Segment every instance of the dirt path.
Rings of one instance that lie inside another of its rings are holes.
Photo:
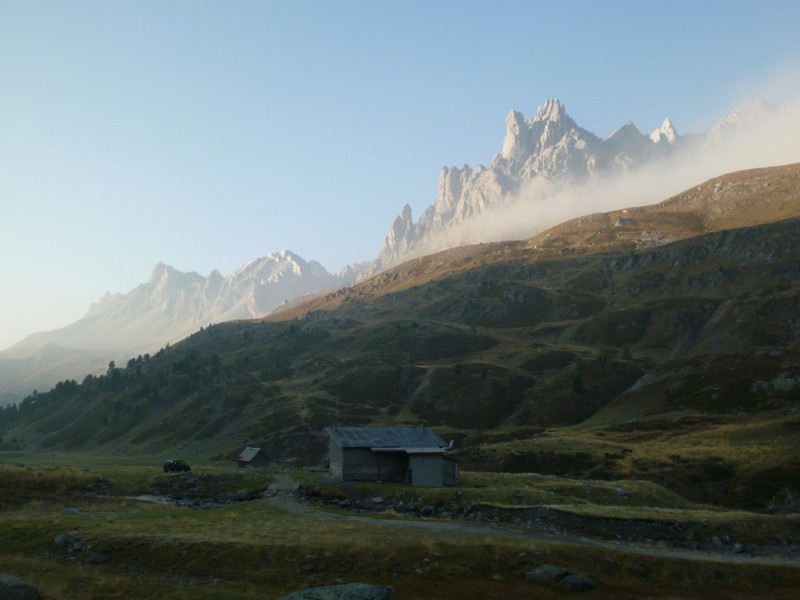
[[[362,523],[369,526],[391,527],[468,535],[523,539],[531,541],[554,542],[588,546],[609,551],[627,552],[654,557],[671,558],[702,562],[713,562],[729,564],[800,567],[800,556],[773,554],[754,555],[746,553],[714,552],[671,548],[667,546],[615,540],[605,540],[562,533],[555,533],[533,529],[516,529],[509,526],[460,522],[435,519],[397,517],[393,518],[358,515],[322,510],[309,502],[300,500],[292,493],[299,487],[296,482],[280,480],[269,487],[275,492],[268,500],[270,504],[284,511],[326,521],[334,521]]]

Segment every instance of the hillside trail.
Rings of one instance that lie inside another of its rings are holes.
[[[626,552],[645,556],[742,565],[755,565],[800,568],[800,555],[776,552],[759,555],[742,553],[738,554],[673,548],[668,546],[619,540],[603,540],[560,532],[556,533],[534,529],[518,529],[507,525],[450,521],[434,518],[410,518],[406,516],[389,518],[384,514],[380,517],[349,514],[322,509],[307,500],[300,500],[295,493],[301,485],[288,475],[282,474],[269,486],[270,496],[266,499],[270,505],[290,513],[320,520],[363,524],[367,526],[412,529],[423,531],[487,537],[523,539],[531,541],[552,542],[592,547],[608,551]]]

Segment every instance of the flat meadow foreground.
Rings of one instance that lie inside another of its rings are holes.
[[[394,586],[396,598],[559,598],[577,593],[586,598],[794,598],[800,585],[800,516],[727,510],[692,503],[653,483],[641,481],[594,481],[528,474],[463,473],[459,487],[421,488],[388,484],[343,484],[314,469],[237,469],[216,465],[194,467],[191,473],[164,474],[159,467],[120,460],[62,455],[29,457],[6,456],[0,470],[0,572],[32,582],[44,599],[183,598],[275,598],[307,588],[338,583],[360,582]],[[559,567],[583,583],[572,590],[536,575],[544,567]]]

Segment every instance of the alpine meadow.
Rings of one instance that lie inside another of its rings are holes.
[[[766,1],[765,7],[594,3],[340,3],[88,2],[72,4],[0,2],[0,78],[10,84],[0,99],[0,185],[4,262],[0,269],[0,392],[0,598],[57,600],[248,599],[424,600],[518,598],[698,600],[795,599],[800,589],[800,107],[798,102],[796,8]],[[625,101],[653,122],[644,132],[629,120],[602,137],[589,130],[620,120]],[[535,93],[546,99],[527,115],[512,104]],[[418,205],[417,177],[430,185],[431,204]],[[712,107],[748,95],[719,114]],[[373,255],[352,256],[376,239]]]

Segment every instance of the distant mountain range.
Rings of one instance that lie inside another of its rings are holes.
[[[473,217],[528,199],[520,194],[534,183],[546,191],[567,183],[585,183],[604,177],[634,172],[641,167],[683,153],[702,151],[779,109],[760,101],[741,106],[707,133],[679,136],[669,119],[647,136],[629,122],[603,139],[578,126],[558,100],[548,100],[529,121],[518,111],[511,111],[506,120],[506,134],[501,151],[488,166],[442,168],[435,202],[416,223],[407,204],[389,230],[383,248],[375,261],[349,267],[336,274],[329,274],[319,263],[305,260],[286,250],[249,262],[225,278],[216,270],[206,278],[196,273],[182,273],[163,263],[156,266],[149,280],[128,293],[106,294],[79,320],[67,327],[30,336],[0,354],[0,404],[17,400],[37,388],[43,391],[62,379],[104,372],[110,360],[121,361],[140,353],[152,353],[164,345],[178,340],[211,323],[264,316],[285,302],[302,295],[352,284],[411,258],[476,241],[465,226]],[[545,228],[531,224],[532,233]]]
[[[216,269],[207,278],[193,272],[184,273],[162,263],[157,264],[148,280],[126,294],[107,294],[91,307],[83,318],[64,328],[32,335],[0,354],[0,399],[12,400],[37,388],[43,391],[64,378],[78,378],[88,373],[96,374],[104,371],[111,360],[122,361],[138,354],[151,353],[213,323],[264,316],[288,299],[325,289],[339,287],[356,281],[357,267],[351,267],[332,275],[319,263],[305,260],[290,251],[284,250],[249,262],[225,278]]]

